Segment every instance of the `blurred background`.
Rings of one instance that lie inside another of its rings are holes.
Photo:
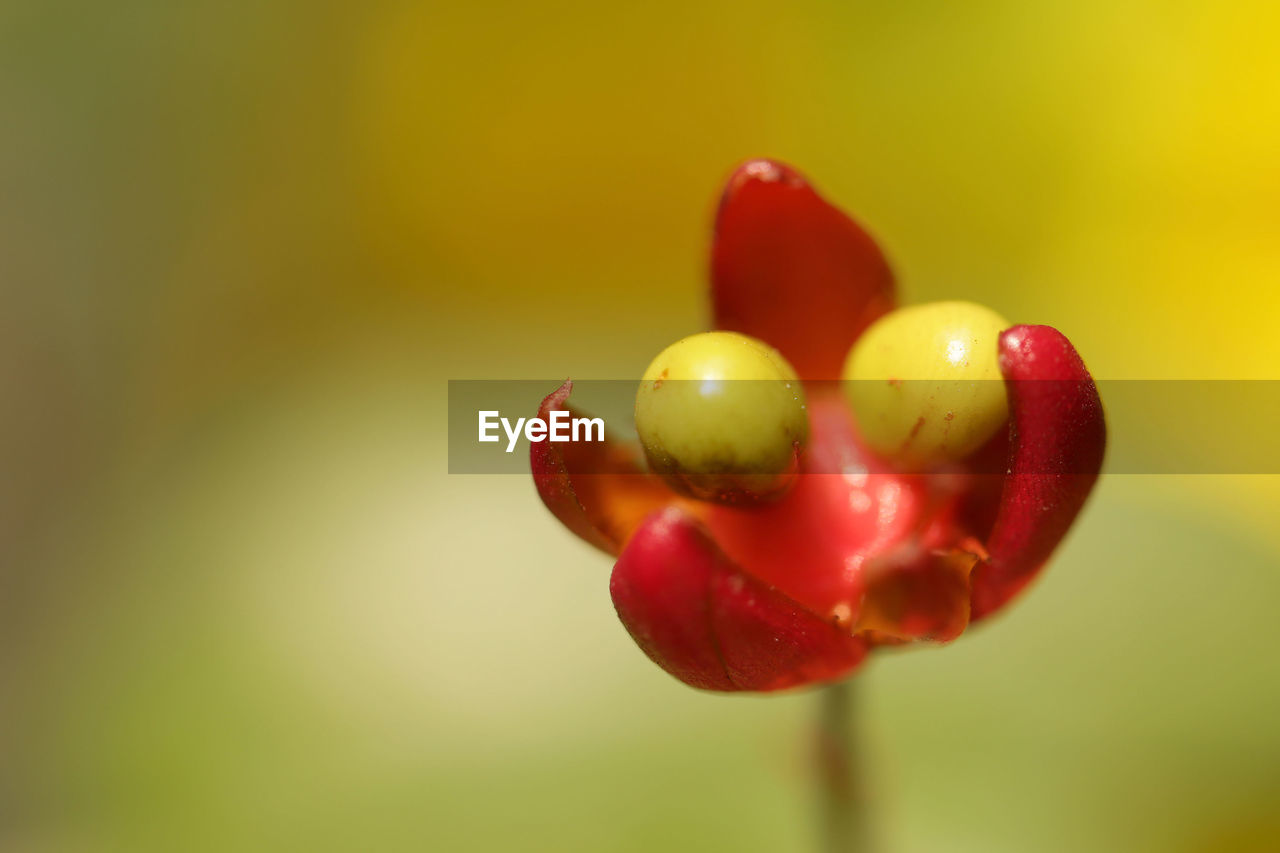
[[[345,850],[813,850],[807,739],[816,696],[724,697],[687,690],[645,659],[615,619],[607,592],[608,560],[570,536],[543,510],[527,478],[446,474],[446,379],[635,377],[662,346],[707,324],[703,273],[712,208],[723,178],[744,157],[788,159],[883,241],[909,302],[961,296],[1067,332],[1102,379],[1280,378],[1280,12],[1273,3],[1047,2],[517,4],[8,0],[0,15],[0,851]],[[1053,566],[1020,605],[947,648],[878,656],[858,679],[879,835],[891,851],[1274,851],[1280,836],[1279,477],[1107,477]],[[1145,440],[1176,441],[1177,422]]]

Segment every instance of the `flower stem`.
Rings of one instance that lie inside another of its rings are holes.
[[[853,681],[846,681],[825,687],[819,694],[820,706],[816,729],[815,749],[820,801],[819,808],[821,850],[825,853],[868,853],[872,850],[861,770],[863,759],[858,747],[857,727],[854,720],[855,700]]]

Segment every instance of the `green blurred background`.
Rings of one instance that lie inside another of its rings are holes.
[[[9,0],[0,18],[0,851],[344,850],[812,850],[807,734],[815,695],[733,699],[686,690],[643,658],[615,619],[607,593],[608,564],[546,515],[526,478],[445,474],[446,379],[634,377],[661,346],[706,324],[702,270],[718,184],[738,160],[766,154],[793,162],[882,239],[910,302],[964,295],[1019,321],[1057,324],[1103,378],[1280,378],[1280,11],[1271,3],[1020,2],[524,4]],[[1050,571],[1016,609],[946,649],[881,655],[858,677],[879,835],[891,851],[1187,851],[1280,849],[1279,477],[1109,477]],[[1148,441],[1176,441],[1176,422]]]

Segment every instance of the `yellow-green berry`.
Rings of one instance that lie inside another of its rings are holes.
[[[795,477],[799,454],[808,439],[808,422],[803,386],[792,368],[777,350],[753,338],[733,332],[709,332],[686,337],[663,350],[646,369],[637,393],[635,411],[637,431],[651,466],[679,490],[694,497],[729,503],[746,503],[779,495]]]
[[[861,435],[873,450],[906,467],[921,468],[963,459],[984,445],[1006,421],[1008,413],[1006,392],[998,364],[998,336],[1010,324],[993,310],[970,302],[949,301],[902,308],[885,315],[865,330],[847,357],[843,373],[845,392],[853,410]]]

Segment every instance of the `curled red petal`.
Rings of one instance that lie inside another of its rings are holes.
[[[848,216],[821,198],[802,176],[786,165],[770,160],[753,160],[739,167],[729,180],[717,214],[711,264],[712,292],[716,326],[758,337],[783,352],[801,376],[808,379],[838,379],[846,352],[864,328],[894,306],[893,275],[875,241]]]
[[[867,633],[868,639],[877,644],[891,644],[917,641],[950,642],[963,632],[970,618],[970,595],[969,574],[979,559],[979,555],[960,548],[941,550],[924,549],[915,543],[905,543],[898,553],[891,552],[868,562],[866,569],[865,592],[855,631]]]
[[[972,577],[972,619],[978,619],[993,612],[1023,588],[1050,556],[1083,505],[1101,470],[1106,440],[1104,412],[1094,382],[1076,350],[1061,333],[1049,326],[1019,325],[1003,332],[999,341],[999,361],[1010,403],[1010,462],[993,527],[986,544],[991,558],[975,567]]]
[[[535,485],[544,504],[569,530],[591,544],[611,554],[618,555],[631,532],[650,513],[674,500],[675,496],[659,479],[647,473],[638,448],[632,443],[618,441],[606,434],[604,442],[575,441],[567,442],[531,442],[530,461]],[[565,410],[576,418],[582,414],[566,404],[573,384],[567,379],[558,389],[544,398],[538,412],[540,418],[548,420],[552,411]]]
[[[647,519],[631,538],[612,572],[611,593],[619,618],[642,650],[667,672],[691,686],[718,691],[768,691],[841,678],[864,658],[867,644],[833,622],[823,620],[777,590],[748,575],[729,560],[689,514],[672,507]]]

